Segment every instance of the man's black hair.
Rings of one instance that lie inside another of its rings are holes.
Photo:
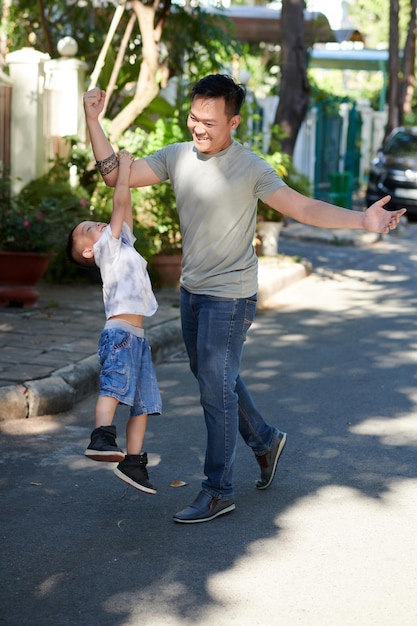
[[[246,91],[244,86],[235,82],[232,76],[220,74],[212,74],[203,78],[194,85],[191,92],[191,101],[197,96],[202,96],[206,98],[224,98],[225,102],[225,109],[226,113],[229,118],[239,114],[242,106],[245,100]]]

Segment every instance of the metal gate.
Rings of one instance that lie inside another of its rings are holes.
[[[359,185],[361,148],[361,133],[362,119],[360,114],[357,110],[355,102],[344,98],[334,98],[316,104],[316,140],[314,178],[314,197],[351,208],[352,193],[358,189]]]

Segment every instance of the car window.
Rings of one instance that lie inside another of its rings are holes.
[[[385,154],[393,156],[402,157],[417,157],[417,135],[412,135],[404,133],[398,133],[388,142],[384,150]]]

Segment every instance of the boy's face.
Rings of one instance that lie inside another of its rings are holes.
[[[73,236],[75,240],[82,239],[86,244],[93,245],[97,242],[107,225],[106,223],[103,223],[91,221],[84,221],[79,224],[74,230]]]
[[[108,224],[92,221],[83,221],[73,230],[73,239],[76,250],[82,256],[86,256],[84,251],[88,251],[88,258],[90,258],[94,244],[98,241],[107,225]]]
[[[203,96],[197,96],[193,99],[187,122],[188,128],[193,138],[194,145],[198,151],[207,154],[215,154],[223,150],[231,144],[232,140],[231,135],[231,131],[237,128],[240,122],[240,115],[235,115],[230,118],[226,115],[224,98],[207,98]]]

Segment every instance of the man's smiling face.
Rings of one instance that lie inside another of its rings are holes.
[[[231,131],[238,127],[240,120],[240,115],[235,115],[229,118],[225,111],[225,102],[223,98],[209,98],[202,96],[196,96],[193,100],[187,122],[188,128],[192,135],[195,148],[200,152],[206,154],[215,154],[227,148],[232,142]]]

